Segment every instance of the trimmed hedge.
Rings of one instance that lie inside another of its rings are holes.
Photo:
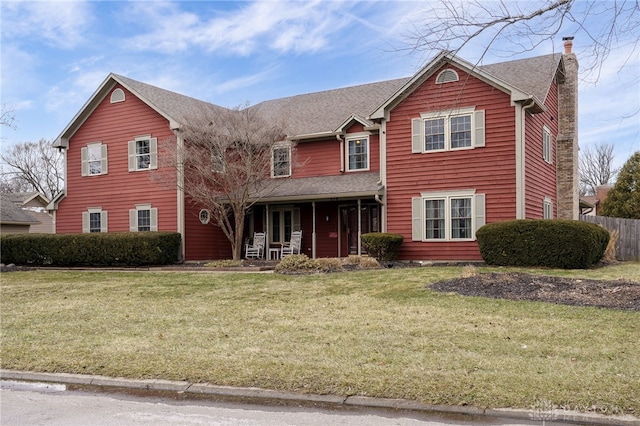
[[[569,220],[516,220],[488,224],[480,228],[476,234],[482,257],[487,264],[506,266],[538,266],[568,269],[584,269],[598,262],[603,256],[609,240],[609,233],[606,229],[591,223]]]
[[[0,239],[1,248],[0,261],[5,264],[13,263],[18,265],[51,266],[137,266],[171,264],[176,262],[179,258],[181,238],[180,233],[162,232],[124,232],[120,233],[51,234],[19,234],[3,235]]]
[[[385,233],[369,233],[361,235],[362,246],[366,249],[368,253],[379,261],[394,261],[398,258],[400,247],[403,241],[403,236],[399,234]]]

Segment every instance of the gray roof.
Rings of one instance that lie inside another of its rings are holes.
[[[5,224],[36,224],[40,222],[27,212],[18,206],[12,201],[6,198],[7,193],[0,196],[0,223]]]
[[[510,61],[480,66],[479,68],[489,73],[526,93],[533,95],[538,99],[544,102],[563,54],[557,53],[530,58]]]
[[[260,195],[260,200],[267,202],[287,201],[320,199],[343,198],[351,198],[367,196],[372,196],[382,193],[382,186],[379,181],[380,177],[378,172],[359,172],[357,173],[345,173],[340,175],[303,178],[285,178],[274,188],[263,191]]]
[[[10,201],[15,204],[22,205],[31,200],[37,197],[41,197],[45,204],[49,202],[43,195],[38,192],[34,191],[26,192],[8,193],[2,194],[2,201]]]

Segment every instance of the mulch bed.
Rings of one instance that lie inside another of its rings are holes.
[[[540,301],[566,305],[589,306],[618,309],[640,311],[640,283],[622,280],[606,281],[531,275],[523,273],[486,273],[463,278],[459,278],[436,283],[429,286],[432,290],[444,292],[454,292],[462,295],[486,297],[498,299]]]

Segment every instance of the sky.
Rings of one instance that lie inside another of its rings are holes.
[[[4,0],[0,3],[1,51],[0,97],[3,108],[14,111],[16,129],[0,127],[2,150],[15,143],[56,138],[111,72],[226,107],[258,103],[265,100],[403,77],[411,76],[439,52],[412,50],[410,36],[428,20],[440,1],[256,1],[140,1],[132,2],[110,1],[20,1]],[[640,60],[637,43],[638,33],[620,34],[602,67],[590,71],[593,42],[572,23],[557,23],[563,26],[557,38],[523,49],[520,40],[498,40],[485,54],[486,40],[481,38],[461,49],[459,56],[473,63],[491,63],[563,51],[561,36],[575,34],[574,49],[581,66],[579,97],[579,142],[582,150],[600,143],[613,143],[615,163],[619,166],[640,148]],[[593,12],[583,25],[599,26],[599,14]],[[577,0],[576,11],[587,4]]]

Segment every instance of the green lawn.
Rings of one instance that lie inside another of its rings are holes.
[[[427,284],[461,275],[461,267],[426,267],[301,276],[227,273],[79,272],[39,271],[4,273],[1,278],[2,368],[47,372],[85,373],[136,378],[159,378],[325,394],[356,395],[411,399],[431,404],[529,408],[544,400],[568,408],[640,415],[640,312],[477,298],[432,292]],[[525,272],[602,279],[625,278],[640,282],[640,262],[584,271],[529,270]]]

